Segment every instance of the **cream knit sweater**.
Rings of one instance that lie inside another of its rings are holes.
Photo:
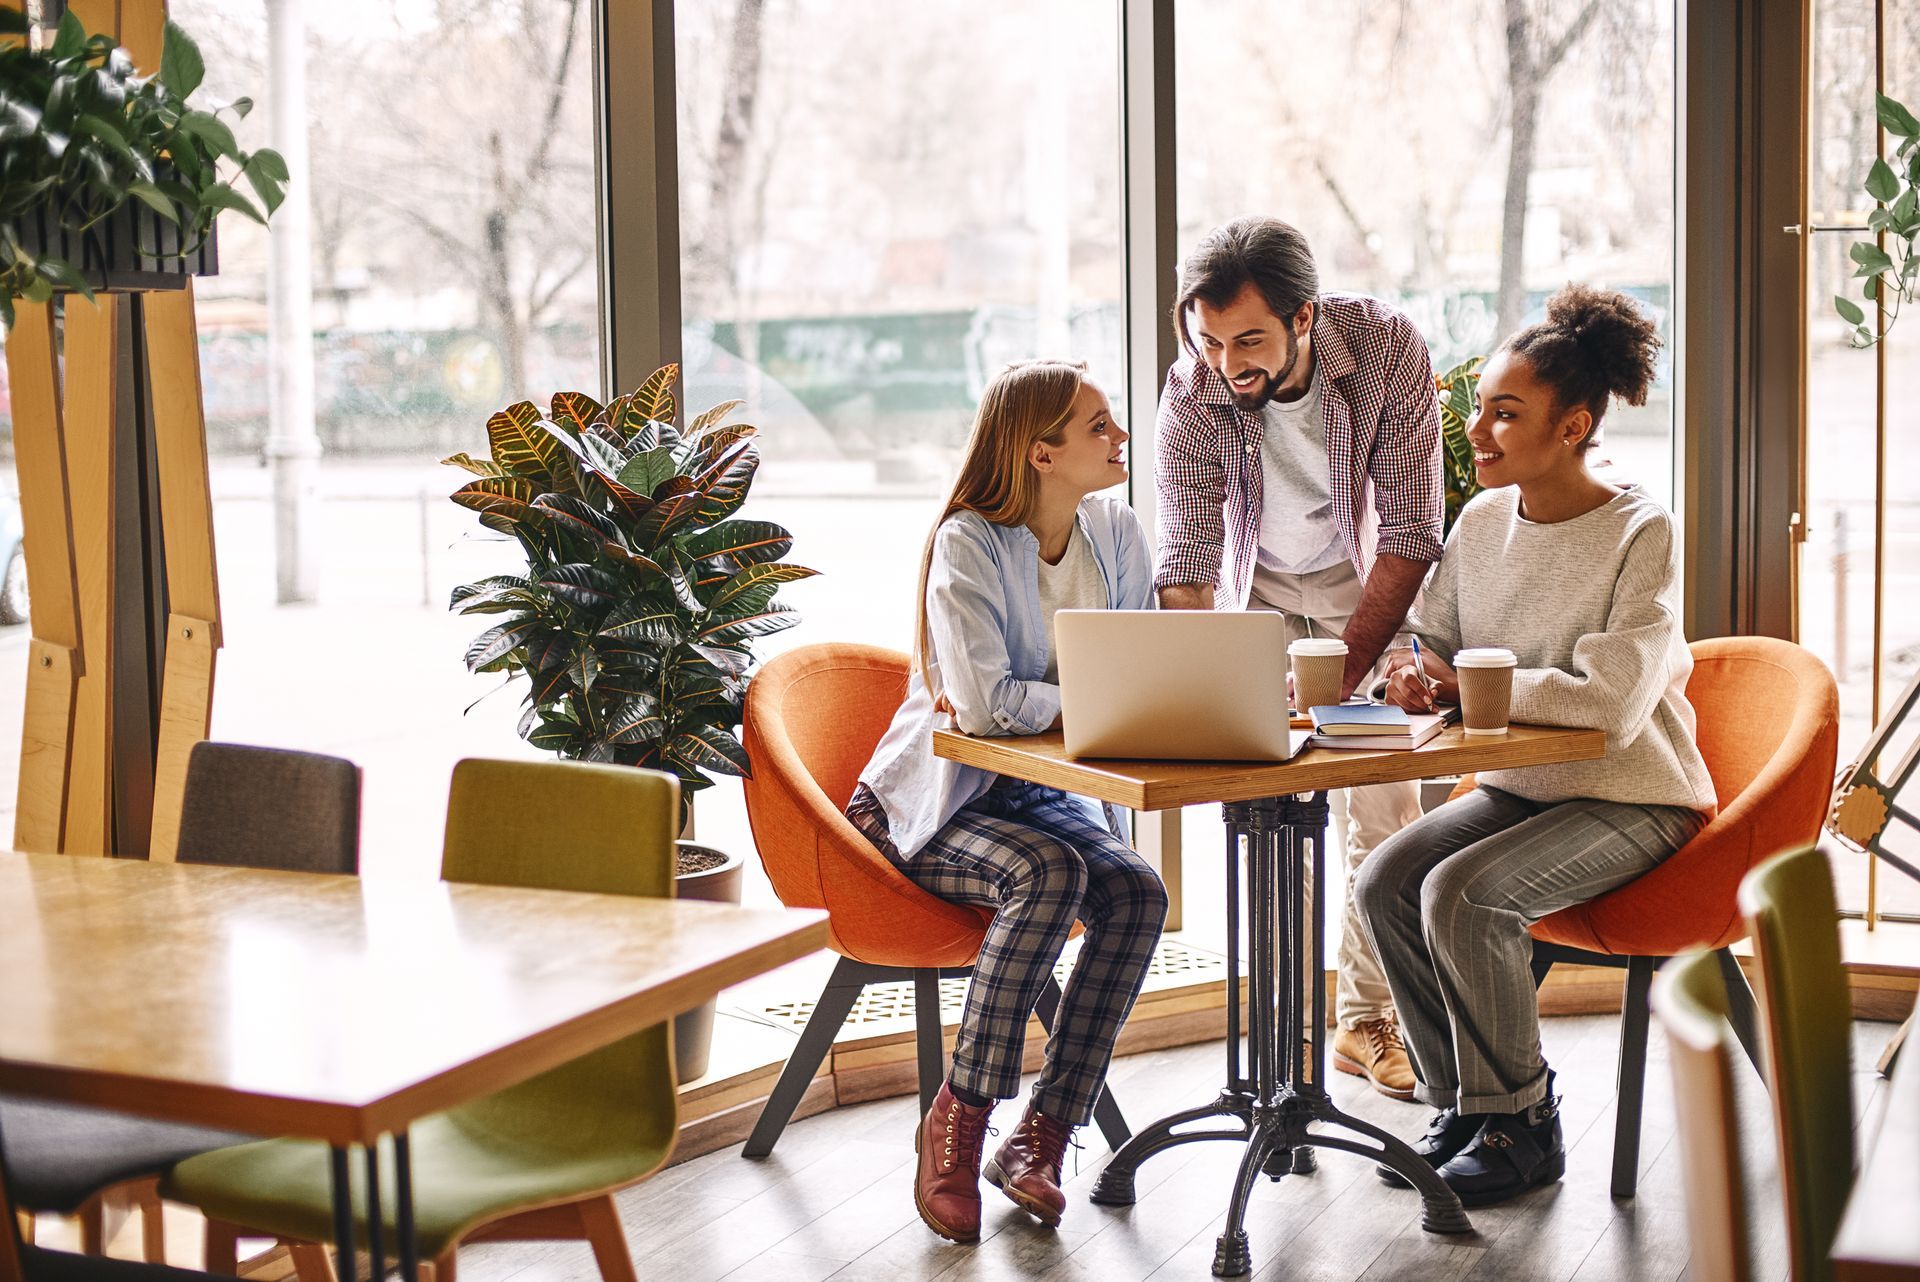
[[[1680,627],[1676,540],[1672,516],[1637,490],[1629,490],[1591,512],[1564,522],[1540,525],[1521,516],[1517,487],[1482,492],[1463,509],[1409,625],[1436,654],[1449,661],[1460,648],[1503,646],[1517,655],[1511,715],[1513,722],[1599,729],[1607,733],[1608,753],[1598,760],[1483,772],[1482,783],[1534,800],[1551,802],[1579,798],[1713,810],[1716,795],[1694,737],[1695,714],[1684,693],[1693,663]]]

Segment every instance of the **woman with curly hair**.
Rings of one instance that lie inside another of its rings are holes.
[[[1589,471],[1587,457],[1611,398],[1644,404],[1660,343],[1653,323],[1623,294],[1570,285],[1550,300],[1546,320],[1514,335],[1485,365],[1468,434],[1483,491],[1462,510],[1411,626],[1425,648],[1424,680],[1408,655],[1390,668],[1388,700],[1412,711],[1459,701],[1455,671],[1443,658],[1473,647],[1503,647],[1516,655],[1511,708],[1513,720],[1604,730],[1608,749],[1600,760],[1484,772],[1476,790],[1420,818],[1382,845],[1360,870],[1356,889],[1361,919],[1386,972],[1417,1081],[1415,1096],[1440,1110],[1415,1148],[1470,1207],[1494,1204],[1562,1177],[1565,1159],[1552,1072],[1541,1053],[1529,930],[1534,922],[1643,876],[1696,835],[1715,809],[1715,792],[1695,740],[1695,717],[1684,693],[1692,663],[1679,620],[1678,541],[1672,516],[1637,488],[1612,486]]]

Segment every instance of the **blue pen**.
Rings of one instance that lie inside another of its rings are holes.
[[[1415,661],[1416,671],[1428,696],[1429,706],[1433,705],[1434,686],[1424,671],[1424,662],[1417,636],[1410,633],[1411,648]]]

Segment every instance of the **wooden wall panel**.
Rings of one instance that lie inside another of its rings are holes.
[[[49,854],[61,850],[65,824],[76,675],[81,668],[79,615],[69,508],[69,491],[51,305],[16,302],[16,323],[6,342],[25,554],[32,604],[14,846],[19,849]]]
[[[114,852],[115,750],[129,745],[115,740],[115,611],[127,609],[120,586],[141,595],[161,587],[121,583],[115,540],[123,502],[137,506],[141,496],[120,489],[119,427],[139,389],[126,384],[142,340],[125,332],[129,312],[138,325],[143,308],[105,295],[95,304],[68,300],[64,378],[55,357],[51,310],[23,306],[24,333],[10,346],[29,565],[35,600],[15,844],[30,849],[106,854]],[[147,303],[154,462],[166,543],[166,599],[173,612],[160,636],[128,631],[128,644],[161,645],[165,653],[160,725],[119,727],[127,734],[155,733],[160,742],[153,764],[160,857],[173,856],[186,753],[207,731],[219,617],[193,303],[190,292],[154,295]],[[145,72],[157,72],[162,58],[166,0],[70,0],[69,6],[91,32],[112,34]],[[129,651],[124,658],[143,668],[162,660]],[[119,782],[146,784],[146,761],[139,761],[139,778]],[[20,9],[20,0],[0,0],[0,7]]]
[[[67,0],[67,7],[79,17],[91,33],[115,33],[120,44],[130,52],[136,66],[144,72],[157,72],[161,57],[166,8],[164,0]]]
[[[86,644],[76,687],[73,748],[64,850],[76,854],[110,854],[110,831],[113,637],[115,484],[114,445],[117,424],[119,311],[125,300],[101,294],[93,305],[75,296],[66,300],[65,428],[80,625]]]
[[[152,414],[162,498],[162,518],[166,528],[166,568],[171,612],[219,624],[220,614],[212,508],[193,287],[146,295]]]
[[[151,294],[145,299],[152,414],[165,541],[167,591],[170,611],[155,774],[149,859],[168,860],[175,858],[188,755],[208,734],[217,650],[221,644],[218,581],[193,292],[191,285],[183,291]]]
[[[168,863],[176,859],[188,761],[194,745],[207,738],[216,663],[217,633],[212,623],[175,613],[169,617],[153,794],[153,807],[148,859]]]
[[[54,349],[52,305],[16,302],[16,324],[6,339],[14,430],[17,478],[21,491],[22,524],[30,574],[33,636],[72,650],[80,645],[75,574],[68,534],[69,484],[63,439],[57,354]]]

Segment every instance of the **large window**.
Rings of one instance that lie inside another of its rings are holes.
[[[1673,6],[1653,0],[1598,0],[1583,5],[1462,0],[1357,5],[1334,0],[1237,0],[1178,8],[1179,223],[1183,250],[1214,225],[1249,212],[1275,215],[1301,228],[1313,246],[1323,288],[1371,293],[1402,306],[1427,338],[1438,370],[1491,350],[1505,335],[1543,315],[1546,296],[1570,280],[1618,288],[1645,302],[1671,343],[1673,215]],[[1633,480],[1672,505],[1672,406],[1669,350],[1648,405],[1609,410],[1599,450],[1617,478]]]
[[[266,234],[232,214],[221,220],[221,276],[199,284],[199,316],[225,632],[212,719],[215,737],[341,753],[365,767],[365,868],[428,875],[436,869],[449,770],[459,756],[532,754],[516,735],[520,690],[504,691],[462,713],[498,680],[469,677],[460,659],[483,622],[447,614],[453,584],[514,568],[516,553],[446,499],[463,478],[436,460],[460,449],[485,454],[485,419],[508,401],[570,389],[599,393],[593,163],[592,10],[588,0],[479,0],[459,5],[357,3],[307,6],[305,131],[311,152],[311,261],[284,281],[272,278]],[[276,548],[276,521],[286,516],[269,459],[273,367],[310,358],[314,376],[313,427],[321,444],[311,602],[280,604],[284,558]],[[243,146],[270,145],[267,11],[301,8],[252,0],[172,0],[171,14],[204,45],[213,97],[255,96],[260,105],[240,128]],[[311,349],[270,352],[270,297],[280,289],[312,289]]]
[[[903,7],[874,0],[680,0],[676,7],[686,394],[694,407],[742,397],[745,418],[762,426],[763,460],[750,510],[794,531],[793,560],[823,573],[783,591],[805,621],[762,649],[841,639],[908,649],[922,544],[954,475],[983,385],[1008,362],[1041,355],[1085,360],[1111,395],[1120,387],[1117,41],[1111,0],[1065,0],[1038,7],[997,0],[935,0]],[[748,845],[736,786],[702,794],[701,833],[743,850]]]
[[[1806,540],[1801,548],[1798,602],[1799,639],[1828,661],[1839,682],[1841,708],[1840,754],[1848,759],[1864,744],[1877,717],[1920,666],[1920,473],[1920,331],[1907,317],[1883,344],[1863,351],[1850,345],[1851,328],[1835,312],[1835,294],[1862,301],[1848,249],[1870,235],[1865,226],[1873,205],[1862,184],[1882,145],[1874,109],[1877,74],[1884,77],[1886,92],[1911,105],[1920,104],[1920,5],[1910,0],[1817,0],[1813,7],[1813,83],[1810,141],[1806,447]],[[1900,876],[1876,877],[1862,856],[1843,855],[1834,861],[1841,904],[1851,910],[1920,913],[1920,887]]]
[[[222,223],[222,275],[200,285],[202,350],[227,630],[213,729],[220,736],[340,751],[367,765],[368,859],[431,868],[446,765],[463,752],[520,752],[517,690],[463,709],[488,689],[459,665],[473,622],[446,614],[449,587],[513,563],[446,495],[461,479],[436,459],[482,446],[486,415],[510,400],[598,386],[591,0],[473,0],[470,4],[173,0],[172,13],[206,48],[212,96],[254,95],[260,105],[239,129],[245,146],[269,145],[270,14],[305,10],[311,261],[282,282],[270,268],[267,235],[231,215]],[[675,16],[686,404],[743,398],[765,453],[750,511],[794,530],[793,560],[824,572],[785,591],[806,621],[762,650],[831,638],[908,645],[917,562],[985,382],[1006,362],[1039,354],[1083,359],[1113,393],[1121,372],[1118,14],[1110,1],[677,0]],[[1177,9],[1179,247],[1230,216],[1261,210],[1294,220],[1312,237],[1327,287],[1380,293],[1413,315],[1442,367],[1489,350],[1569,278],[1627,288],[1667,320],[1672,281],[1672,7],[1653,0],[1526,1],[1526,25],[1489,0],[1353,5],[1324,0],[1221,0]],[[273,422],[269,304],[277,289],[312,291],[313,433],[322,445],[313,601],[286,604],[277,526],[287,513],[268,442],[307,430]],[[1649,406],[1610,413],[1602,450],[1618,473],[1671,500],[1671,407],[1665,375]],[[722,844],[746,848],[737,787],[703,797],[702,826]]]

